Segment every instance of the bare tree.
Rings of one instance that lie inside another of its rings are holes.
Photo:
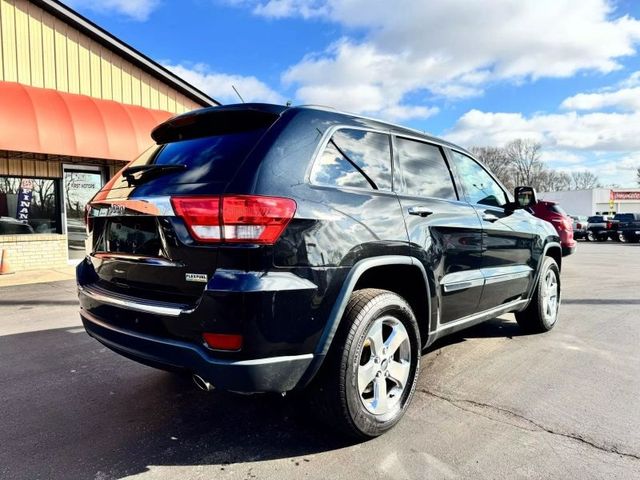
[[[495,147],[472,147],[470,151],[476,157],[486,165],[498,178],[505,186],[512,186],[512,165],[503,148]]]
[[[508,143],[504,148],[505,153],[514,170],[515,176],[515,183],[518,185],[533,185],[537,177],[545,170],[544,162],[540,159],[542,147],[540,143],[530,139],[517,139]]]
[[[540,191],[555,191],[585,189],[600,187],[601,185],[597,176],[588,170],[574,172],[570,174],[546,167],[541,158],[541,144],[531,139],[517,139],[502,147],[473,147],[469,150],[490,169],[507,188],[512,189],[516,186],[521,185],[531,186]],[[640,168],[638,168],[638,183],[640,186]]]
[[[544,169],[535,177],[531,185],[537,190],[549,192],[550,191],[559,191],[571,189],[571,176],[566,173],[551,169]]]
[[[598,177],[589,170],[585,170],[581,171],[576,171],[571,173],[572,187],[573,190],[589,189],[599,187],[600,185]]]

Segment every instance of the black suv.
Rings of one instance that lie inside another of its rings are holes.
[[[118,353],[153,367],[191,373],[200,388],[248,392],[282,392],[305,388],[318,410],[344,431],[363,438],[379,435],[396,424],[410,403],[418,376],[421,351],[440,337],[508,312],[515,312],[518,323],[529,332],[545,332],[555,325],[560,298],[561,245],[554,227],[527,212],[536,192],[523,186],[516,193],[516,202],[487,169],[462,148],[409,129],[322,108],[246,104],[204,109],[175,117],[157,127],[151,134],[157,145],[124,168],[95,196],[86,210],[92,248],[77,270],[82,319],[88,334]]]

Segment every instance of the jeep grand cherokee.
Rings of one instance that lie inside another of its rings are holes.
[[[172,118],[151,132],[156,145],[118,172],[87,206],[89,252],[77,269],[82,322],[90,335],[116,352],[149,366],[191,373],[201,388],[248,392],[284,392],[306,388],[318,411],[346,433],[364,438],[382,434],[399,420],[410,403],[418,377],[421,351],[442,336],[511,311],[523,329],[541,333],[555,326],[560,300],[561,247],[554,227],[526,212],[536,193],[525,186],[516,190],[516,202],[485,167],[460,147],[406,128],[322,108],[245,104],[204,109]]]

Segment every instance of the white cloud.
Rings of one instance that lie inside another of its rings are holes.
[[[429,95],[457,98],[480,95],[488,83],[502,81],[522,82],[543,77],[570,77],[581,71],[611,72],[621,67],[619,59],[633,54],[640,39],[640,20],[616,14],[613,0],[540,0],[536,1],[492,0],[490,7],[485,0],[430,0],[427,4],[422,0],[398,0],[392,3],[382,0],[235,0],[252,9],[255,14],[273,18],[292,16],[307,18],[315,17],[344,26],[349,31],[365,32],[359,39],[347,36],[316,55],[308,56],[284,73],[283,80],[295,88],[299,99],[305,102],[332,103],[341,108],[363,112],[384,112],[409,101],[427,109]]]
[[[467,146],[500,145],[517,138],[531,138],[541,142],[548,148],[582,150],[623,152],[640,149],[640,111],[631,113],[590,113],[581,115],[574,112],[559,114],[537,114],[527,117],[520,113],[486,112],[471,110],[459,118],[454,127],[446,136],[453,141]]]
[[[574,168],[571,166],[576,166],[580,167],[586,160],[584,156],[576,154],[576,153],[564,150],[550,149],[546,149],[541,152],[541,160],[554,167],[565,169],[569,169]]]
[[[157,8],[160,2],[159,0],[70,0],[65,1],[73,8],[84,8],[101,13],[109,13],[113,12],[130,18],[137,21],[146,21],[151,13]]]
[[[282,18],[294,16],[299,16],[303,18],[308,18],[324,16],[328,15],[329,11],[328,7],[323,0],[271,0],[264,3],[260,2],[245,2],[248,3],[253,3],[253,12],[254,14],[270,18]]]
[[[240,99],[234,91],[232,85],[236,88],[246,102],[260,102],[281,104],[285,103],[285,98],[254,76],[245,76],[213,72],[207,65],[201,63],[190,66],[165,64],[164,66],[189,83],[195,86],[222,103],[240,103]]]
[[[617,108],[621,110],[630,111],[640,110],[640,87],[634,87],[611,91],[606,91],[594,93],[580,93],[566,99],[562,102],[561,107],[565,109],[580,110],[596,110],[610,107]]]

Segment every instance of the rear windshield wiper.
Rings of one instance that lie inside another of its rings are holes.
[[[328,140],[347,161],[360,173],[374,190],[378,190],[376,183],[366,174],[364,170],[341,149],[333,139]]]
[[[122,176],[127,180],[129,186],[138,185],[152,178],[169,173],[179,171],[187,170],[187,165],[183,164],[148,164],[144,165],[132,166],[127,168],[122,172]],[[136,174],[141,174],[137,177],[135,177]]]

